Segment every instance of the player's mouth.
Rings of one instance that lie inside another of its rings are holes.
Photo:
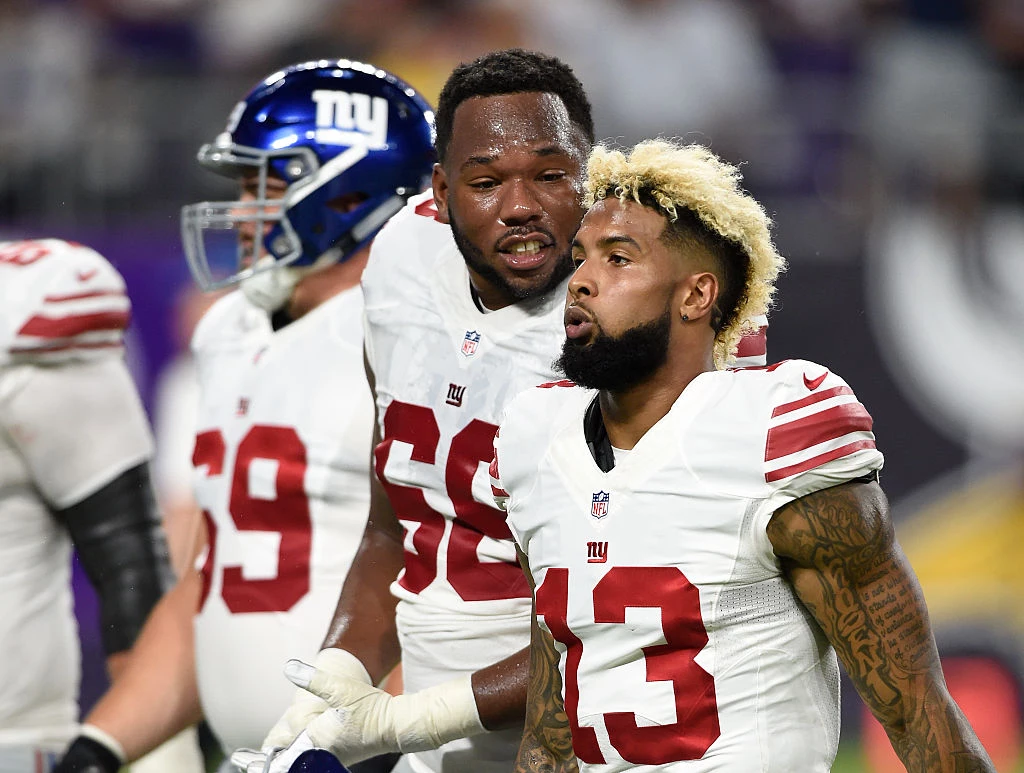
[[[595,326],[595,324],[589,313],[579,306],[574,304],[566,308],[563,319],[566,337],[571,340],[576,340],[588,338]]]
[[[497,246],[497,252],[508,267],[515,271],[530,271],[546,264],[553,254],[554,240],[545,234],[537,232],[525,235],[509,237],[500,241]]]

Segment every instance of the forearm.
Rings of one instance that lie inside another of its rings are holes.
[[[897,755],[909,773],[995,773],[995,768],[967,720],[942,683],[930,678],[923,678],[921,687],[914,690],[914,699],[904,701],[904,717],[899,720],[883,722],[883,726]]]
[[[977,738],[946,689],[924,598],[912,569],[896,541],[885,498],[876,484],[845,484],[798,499],[777,512],[768,526],[768,535],[783,561],[794,589],[833,646],[863,700],[885,728],[894,749],[909,772],[995,771]]]
[[[576,773],[578,767],[572,744],[571,732],[563,702],[561,676],[558,668],[559,657],[551,637],[541,629],[534,618],[529,653],[528,691],[526,701],[525,727],[514,769],[515,773]]]
[[[578,766],[575,756],[557,753],[546,745],[540,739],[531,729],[527,729],[524,733],[512,773],[578,773]]]
[[[333,618],[322,646],[340,648],[349,651],[361,661],[375,684],[380,683],[399,663],[401,655],[395,620],[396,598],[390,593],[390,586],[403,567],[403,549],[400,541],[390,534],[368,525],[341,592]]]
[[[526,713],[526,703],[529,669],[529,647],[527,647],[492,665],[475,672],[472,677],[473,692],[481,722],[489,730],[497,730],[513,727],[522,727]]]
[[[103,730],[120,743],[129,762],[141,756],[201,718],[201,712],[196,681],[192,622],[200,595],[201,579],[197,572],[189,572],[155,607],[115,682],[86,718],[86,722]]]

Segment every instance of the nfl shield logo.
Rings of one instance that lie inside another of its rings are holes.
[[[467,331],[462,343],[461,352],[464,356],[469,357],[474,355],[481,337],[480,333],[476,331]]]
[[[592,499],[591,515],[599,519],[604,517],[608,514],[609,508],[609,502],[610,494],[606,492],[600,491],[593,494]]]

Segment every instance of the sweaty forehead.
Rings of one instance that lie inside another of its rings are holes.
[[[564,104],[558,96],[549,93],[527,92],[515,94],[471,98],[459,105],[454,115],[449,157],[457,165],[470,157],[498,158],[516,150],[532,150],[554,147],[569,155],[582,156],[586,152],[578,128],[573,125]]]

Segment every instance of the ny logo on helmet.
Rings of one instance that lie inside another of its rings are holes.
[[[330,90],[314,90],[311,96],[316,105],[316,141],[323,144],[350,145],[365,145],[371,148],[385,148],[387,140],[389,103],[384,97],[371,97],[367,94]]]

